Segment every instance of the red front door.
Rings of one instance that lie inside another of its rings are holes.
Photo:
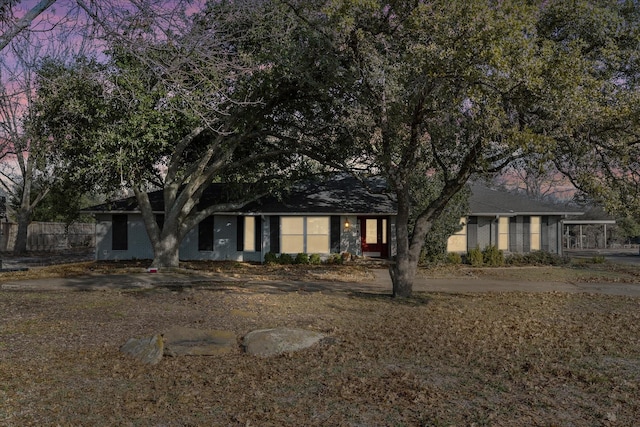
[[[388,222],[387,218],[371,217],[359,217],[360,230],[362,247],[362,252],[364,256],[375,257],[388,258],[388,234],[387,230],[388,226]]]

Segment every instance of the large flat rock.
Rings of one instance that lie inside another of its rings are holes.
[[[232,331],[216,330],[202,330],[184,327],[176,326],[163,333],[164,341],[164,354],[168,356],[176,356],[193,355],[206,356],[223,354],[228,352],[237,347],[236,335]]]
[[[140,362],[145,364],[154,365],[158,363],[162,358],[164,349],[163,344],[163,337],[160,335],[153,335],[155,336],[138,339],[134,338],[129,339],[120,349],[120,351],[131,356]]]
[[[243,340],[243,347],[248,354],[264,357],[267,357],[289,352],[305,349],[314,345],[321,341],[326,336],[317,332],[299,329],[281,328],[269,329],[256,330],[248,333]]]

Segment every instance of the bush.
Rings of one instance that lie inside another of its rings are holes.
[[[462,263],[462,258],[460,254],[455,252],[451,252],[447,254],[446,261],[448,264],[452,264],[457,265]]]
[[[278,262],[278,257],[276,253],[272,252],[267,252],[265,255],[264,259],[264,263],[267,264],[277,264]]]
[[[285,265],[289,265],[294,263],[294,259],[290,254],[282,253],[278,259],[278,263],[281,264]]]
[[[321,264],[321,258],[319,254],[312,254],[309,258],[309,263],[313,265],[317,265]]]
[[[509,265],[517,266],[538,265],[550,265],[555,266],[562,265],[566,265],[570,263],[570,259],[568,257],[544,251],[535,251],[526,254],[514,253],[506,257],[505,262]]]
[[[419,258],[418,264],[421,266],[435,265],[447,262],[447,254],[444,252],[436,252],[430,251],[425,248],[422,248]]]
[[[309,258],[308,254],[304,253],[298,253],[294,261],[295,264],[302,264],[304,265],[309,264],[310,261]]]
[[[341,255],[342,254],[332,253],[326,261],[327,264],[341,264],[343,263],[343,259]]]
[[[504,265],[504,260],[505,262],[503,251],[497,248],[497,246],[489,245],[482,251],[484,264],[492,267],[496,267]]]
[[[475,267],[479,267],[483,265],[483,254],[478,245],[474,249],[470,250],[468,254],[467,259],[470,264]]]

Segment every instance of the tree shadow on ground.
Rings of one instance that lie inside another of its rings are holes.
[[[390,302],[397,304],[411,306],[419,306],[428,304],[431,299],[425,293],[415,293],[411,298],[394,298],[390,289],[386,291],[379,286],[374,286],[357,282],[287,281],[247,281],[206,281],[175,283],[165,283],[143,288],[132,288],[131,293],[138,297],[149,296],[161,292],[181,293],[195,290],[231,294],[261,293],[272,294],[284,294],[288,293],[309,294],[319,293],[328,294],[341,294],[351,298]]]

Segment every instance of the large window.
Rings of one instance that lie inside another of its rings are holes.
[[[280,241],[280,252],[285,253],[330,253],[330,217],[281,217],[280,230],[281,228]]]
[[[112,216],[112,250],[128,250],[128,218],[126,214],[116,214]]]

